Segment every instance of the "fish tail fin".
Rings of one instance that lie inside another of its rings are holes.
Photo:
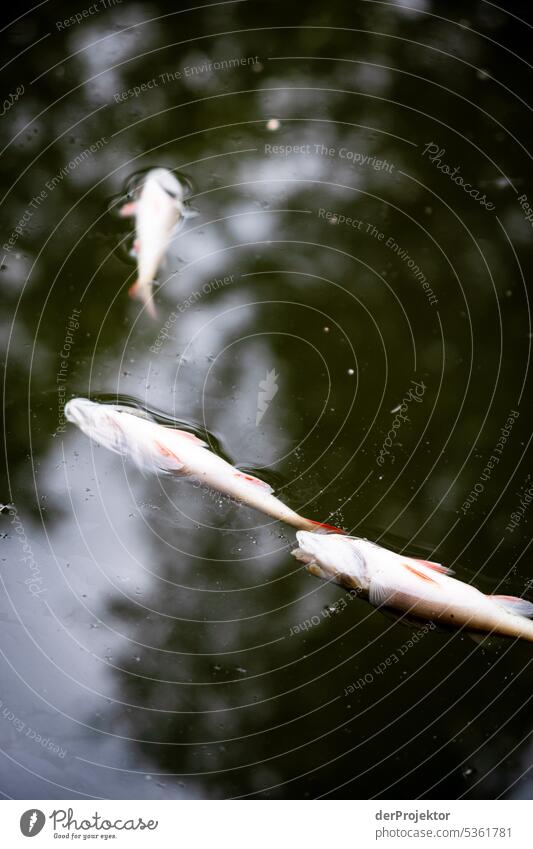
[[[515,615],[527,618],[533,618],[533,603],[521,597],[517,597],[504,595],[489,595],[488,597],[496,602],[507,611]]]
[[[320,522],[312,520],[306,520],[311,527],[308,529],[317,533],[335,533],[339,534],[346,535],[346,531],[342,529],[327,523]]]
[[[136,280],[129,289],[129,294],[131,298],[142,302],[150,316],[154,319],[158,318],[152,294],[149,285],[145,284],[141,285],[140,281]]]

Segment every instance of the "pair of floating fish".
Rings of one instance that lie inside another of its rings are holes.
[[[127,203],[119,210],[122,217],[135,216],[135,238],[133,253],[137,257],[138,271],[138,278],[130,288],[129,294],[143,303],[151,316],[155,319],[156,315],[152,292],[153,284],[159,266],[178,227],[186,217],[195,217],[196,211],[186,206],[182,184],[172,172],[163,168],[157,168],[149,171],[143,181],[137,199]]]
[[[270,486],[254,476],[242,472],[210,451],[207,444],[191,433],[160,425],[144,413],[122,406],[97,403],[78,397],[65,405],[65,416],[91,438],[112,451],[131,458],[138,466],[156,472],[190,477],[297,529],[298,548],[291,554],[306,565],[311,574],[355,590],[377,607],[386,607],[448,626],[463,627],[472,631],[497,633],[533,641],[533,604],[517,597],[484,594],[475,588],[451,577],[451,572],[440,564],[399,555],[363,539],[346,536],[339,529],[302,517],[275,497]]]

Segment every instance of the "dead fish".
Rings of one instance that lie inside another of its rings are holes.
[[[67,420],[75,424],[89,437],[110,450],[132,459],[139,467],[155,473],[161,473],[189,477],[213,489],[223,493],[293,527],[308,530],[322,529],[340,531],[332,526],[304,518],[288,507],[275,497],[269,484],[256,477],[241,471],[211,451],[206,443],[193,434],[157,423],[144,412],[118,405],[102,404],[83,398],[74,398],[65,405],[64,413]]]
[[[182,184],[172,172],[164,168],[157,168],[149,171],[143,181],[138,199],[127,203],[120,210],[121,217],[135,216],[135,225],[136,235],[133,252],[137,258],[138,270],[138,278],[130,288],[129,293],[131,297],[138,299],[145,304],[150,315],[155,318],[156,314],[152,293],[153,283],[162,259],[178,226],[185,218],[194,216],[198,213],[185,205]]]
[[[321,578],[334,581],[365,596],[371,604],[406,612],[421,619],[430,620],[448,626],[461,627],[478,632],[491,632],[533,641],[533,604],[522,598],[503,595],[486,595],[474,587],[452,577],[453,572],[439,563],[412,558],[390,551],[364,539],[336,534],[319,535],[301,531],[297,533],[298,548],[291,552],[294,557],[307,565],[308,571]]]

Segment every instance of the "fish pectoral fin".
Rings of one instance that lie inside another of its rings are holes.
[[[439,563],[422,559],[416,558],[412,558],[415,562],[442,574],[453,575],[455,570],[446,567]]]
[[[496,602],[510,613],[528,618],[533,618],[533,603],[523,598],[504,595],[489,595],[488,597]]]
[[[486,634],[481,633],[472,631],[465,631],[466,636],[467,636],[473,641],[477,644],[482,645],[487,644],[490,637]]]
[[[369,602],[376,607],[386,606],[390,603],[395,591],[394,587],[389,584],[382,578],[378,577],[379,578],[372,578],[369,589]]]
[[[135,201],[125,203],[119,210],[120,217],[128,217],[132,216],[136,214],[136,210],[137,204]]]
[[[192,206],[182,206],[181,213],[184,219],[195,218],[200,215],[200,210]]]
[[[141,286],[139,280],[136,280],[130,287],[128,291],[129,296],[133,299],[140,300],[144,305],[148,313],[153,319],[157,319],[157,314],[154,301],[148,285]]]
[[[157,458],[156,463],[157,467],[163,471],[171,473],[182,470],[184,468],[184,464],[177,454],[162,443],[157,440],[154,440],[154,444],[157,454]]]
[[[262,488],[265,492],[272,493],[273,489],[267,482],[263,481],[256,477],[243,472],[238,471],[234,473],[236,477],[243,479],[256,486]]]
[[[183,229],[185,220],[184,216],[180,215],[179,219],[175,223],[172,228],[169,235],[169,242],[171,242],[179,232]]]

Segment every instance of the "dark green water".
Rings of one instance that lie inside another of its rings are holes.
[[[482,590],[532,597],[531,508],[519,506],[531,484],[530,355],[531,189],[531,12],[527,4],[413,2],[411,11],[394,2],[227,2],[182,12],[173,4],[123,1],[67,22],[90,5],[49,1],[4,30],[3,98],[25,89],[3,114],[2,272],[6,476],[0,499],[15,506],[1,515],[0,791],[15,798],[302,798],[530,797],[531,644],[494,639],[480,647],[462,634],[431,631],[405,649],[416,630],[308,575],[289,554],[295,539],[292,530],[185,482],[150,478],[62,422],[62,404],[71,397],[117,398],[154,409],[213,439],[231,462],[260,473],[292,508],[398,550],[440,560]],[[190,201],[201,213],[181,229],[160,272],[155,323],[126,295],[136,270],[127,256],[128,226],[109,213],[109,205],[134,174],[157,164],[184,173],[190,179]],[[259,383],[274,369],[277,391],[257,425]],[[394,411],[414,386],[423,387],[399,425]]]

